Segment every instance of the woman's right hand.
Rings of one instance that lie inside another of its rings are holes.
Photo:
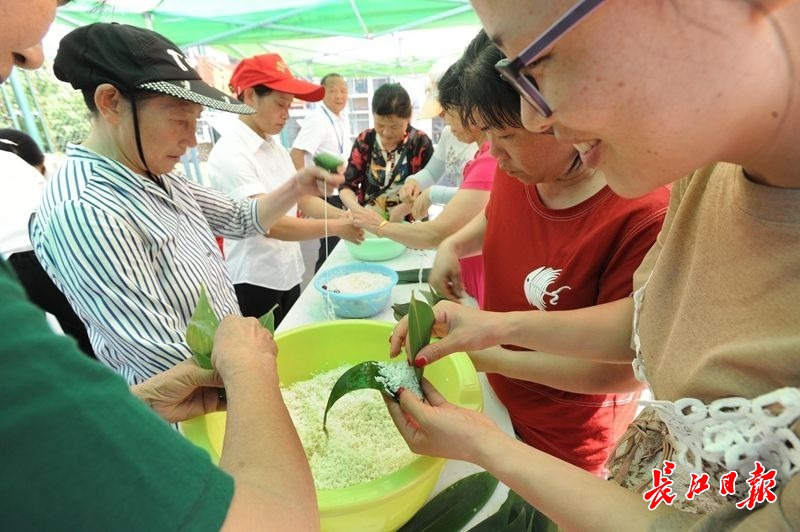
[[[355,226],[375,234],[380,226],[385,220],[378,212],[370,208],[362,208],[352,211],[352,216]]]
[[[331,173],[319,167],[313,166],[307,166],[297,172],[293,177],[297,184],[298,197],[306,194],[318,196],[327,195],[332,195],[339,186],[344,183],[345,179],[341,173]]]
[[[213,351],[211,359],[214,366],[225,382],[229,376],[241,371],[249,371],[256,365],[267,363],[275,366],[278,348],[271,333],[259,323],[257,319],[251,317],[227,316],[220,323],[215,335]]]
[[[348,215],[347,217],[334,220],[328,222],[331,227],[331,232],[340,238],[359,245],[364,239],[364,231],[360,228],[356,226],[352,216]]]
[[[501,329],[502,313],[483,311],[448,301],[442,301],[433,306],[434,320],[431,337],[442,338],[425,346],[417,353],[415,364],[420,367],[430,364],[450,354],[457,352],[478,350],[500,344],[497,334]],[[397,357],[408,340],[408,316],[404,316],[397,324],[390,338],[390,357]]]
[[[491,440],[491,436],[503,436],[496,424],[485,415],[448,403],[427,379],[422,379],[422,389],[429,404],[424,403],[413,393],[402,391],[399,396],[399,402],[386,397],[385,402],[394,423],[412,451],[418,454],[468,461],[474,463],[478,460],[481,447]]]
[[[405,181],[399,190],[399,198],[402,203],[413,203],[417,197],[420,193],[419,187],[415,179],[408,177]]]
[[[461,276],[460,263],[458,257],[453,249],[444,241],[437,250],[432,268],[429,274],[428,282],[435,291],[450,300],[457,301],[464,295],[464,291]]]

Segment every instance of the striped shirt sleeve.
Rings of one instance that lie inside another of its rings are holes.
[[[171,298],[147,255],[147,248],[140,235],[128,222],[83,201],[68,201],[60,204],[52,212],[49,222],[37,239],[37,252],[46,254],[48,260],[42,261],[59,274],[57,278],[81,317],[99,338],[99,342],[107,356],[105,362],[124,376],[130,385],[165,370],[192,355],[185,341],[182,313],[171,307]]]
[[[258,200],[247,198],[240,200],[236,200],[221,192],[199,185],[188,180],[184,180],[190,192],[199,206],[213,233],[218,236],[237,239],[258,235],[263,235],[267,232],[260,224],[258,220]]]

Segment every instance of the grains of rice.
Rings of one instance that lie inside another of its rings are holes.
[[[282,389],[282,394],[299,435],[309,461],[317,490],[334,489],[355,485],[384,476],[408,464],[417,456],[410,451],[391,420],[380,393],[375,390],[357,390],[342,397],[329,411],[327,421],[328,437],[322,428],[324,410],[331,390],[338,378],[352,366],[343,366],[336,369],[320,374],[309,380],[298,382]]]
[[[336,277],[328,281],[325,287],[328,291],[345,294],[350,294],[370,292],[380,289],[391,283],[391,279],[386,275],[370,272],[357,272]]]
[[[394,394],[401,387],[416,394],[421,400],[424,397],[415,373],[414,368],[404,361],[393,363],[379,363],[380,367],[379,373],[376,378],[389,390]]]

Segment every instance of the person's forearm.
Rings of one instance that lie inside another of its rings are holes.
[[[516,345],[528,349],[600,362],[617,363],[631,362],[635,355],[630,347],[633,306],[632,298],[626,298],[618,301],[581,309],[565,311],[522,311],[503,313],[489,313],[491,319],[497,322],[492,328],[494,343],[498,345]]]
[[[561,529],[572,531],[592,531],[647,530],[652,522],[664,513],[671,510],[663,505],[655,511],[650,511],[640,495],[555,458],[497,431],[477,444],[478,454],[474,461],[558,524]]]
[[[285,216],[274,224],[270,229],[267,238],[273,238],[284,241],[302,241],[316,239],[326,236],[326,221],[317,219],[302,219],[290,216]],[[341,222],[337,220],[331,220],[327,222],[327,236],[339,236],[341,226]]]
[[[312,515],[316,512],[316,495],[310,468],[298,436],[280,393],[275,359],[266,356],[249,367],[224,377],[227,395],[227,413],[226,428],[219,466],[233,476],[237,484],[243,483],[253,487],[274,500],[293,506],[304,500],[309,507],[305,510]]]
[[[287,213],[297,202],[299,194],[299,188],[296,179],[292,178],[268,194],[262,194],[257,196],[258,200],[258,222],[265,230],[269,230],[271,226]]]
[[[448,204],[458,192],[460,187],[453,187],[438,185],[434,185],[430,187],[429,197],[432,204]]]
[[[383,225],[380,231],[380,236],[389,238],[406,246],[415,249],[432,249],[438,246],[445,236],[433,222],[420,222],[412,224],[392,222]]]
[[[454,233],[443,242],[450,246],[457,257],[463,258],[480,254],[482,250],[486,225],[486,219],[483,209],[471,220],[463,227]]]
[[[498,346],[479,351],[469,353],[477,370],[488,373],[496,373],[512,378],[539,383],[557,389],[575,393],[592,394],[628,393],[640,391],[645,386],[635,378],[630,364],[614,364],[595,362],[532,351],[513,351]]]
[[[322,219],[326,218],[326,213],[328,219],[334,219],[343,217],[347,212],[327,202],[321,197],[305,195],[298,200],[298,208],[302,211],[303,215],[318,219]]]
[[[340,188],[339,193],[340,198],[344,206],[348,209],[353,210],[357,210],[360,206],[357,198],[355,193],[351,189],[347,188]]]
[[[307,152],[303,150],[296,149],[295,147],[290,150],[290,156],[293,163],[296,169],[299,170],[305,167],[305,156]]]

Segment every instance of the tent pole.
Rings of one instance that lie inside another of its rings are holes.
[[[9,80],[18,105],[22,114],[26,132],[36,141],[39,146],[43,145],[39,131],[30,108],[28,100],[18,76],[15,69],[12,70]]]
[[[29,71],[25,70],[23,72],[31,95],[38,119],[45,137],[46,145],[46,151],[53,152],[55,151],[52,139],[45,115],[43,114],[36,88],[29,74]]]
[[[5,106],[8,114],[10,118],[14,129],[20,130],[20,126],[16,110],[13,106],[7,91],[5,84],[0,84],[0,90],[1,90]]]

